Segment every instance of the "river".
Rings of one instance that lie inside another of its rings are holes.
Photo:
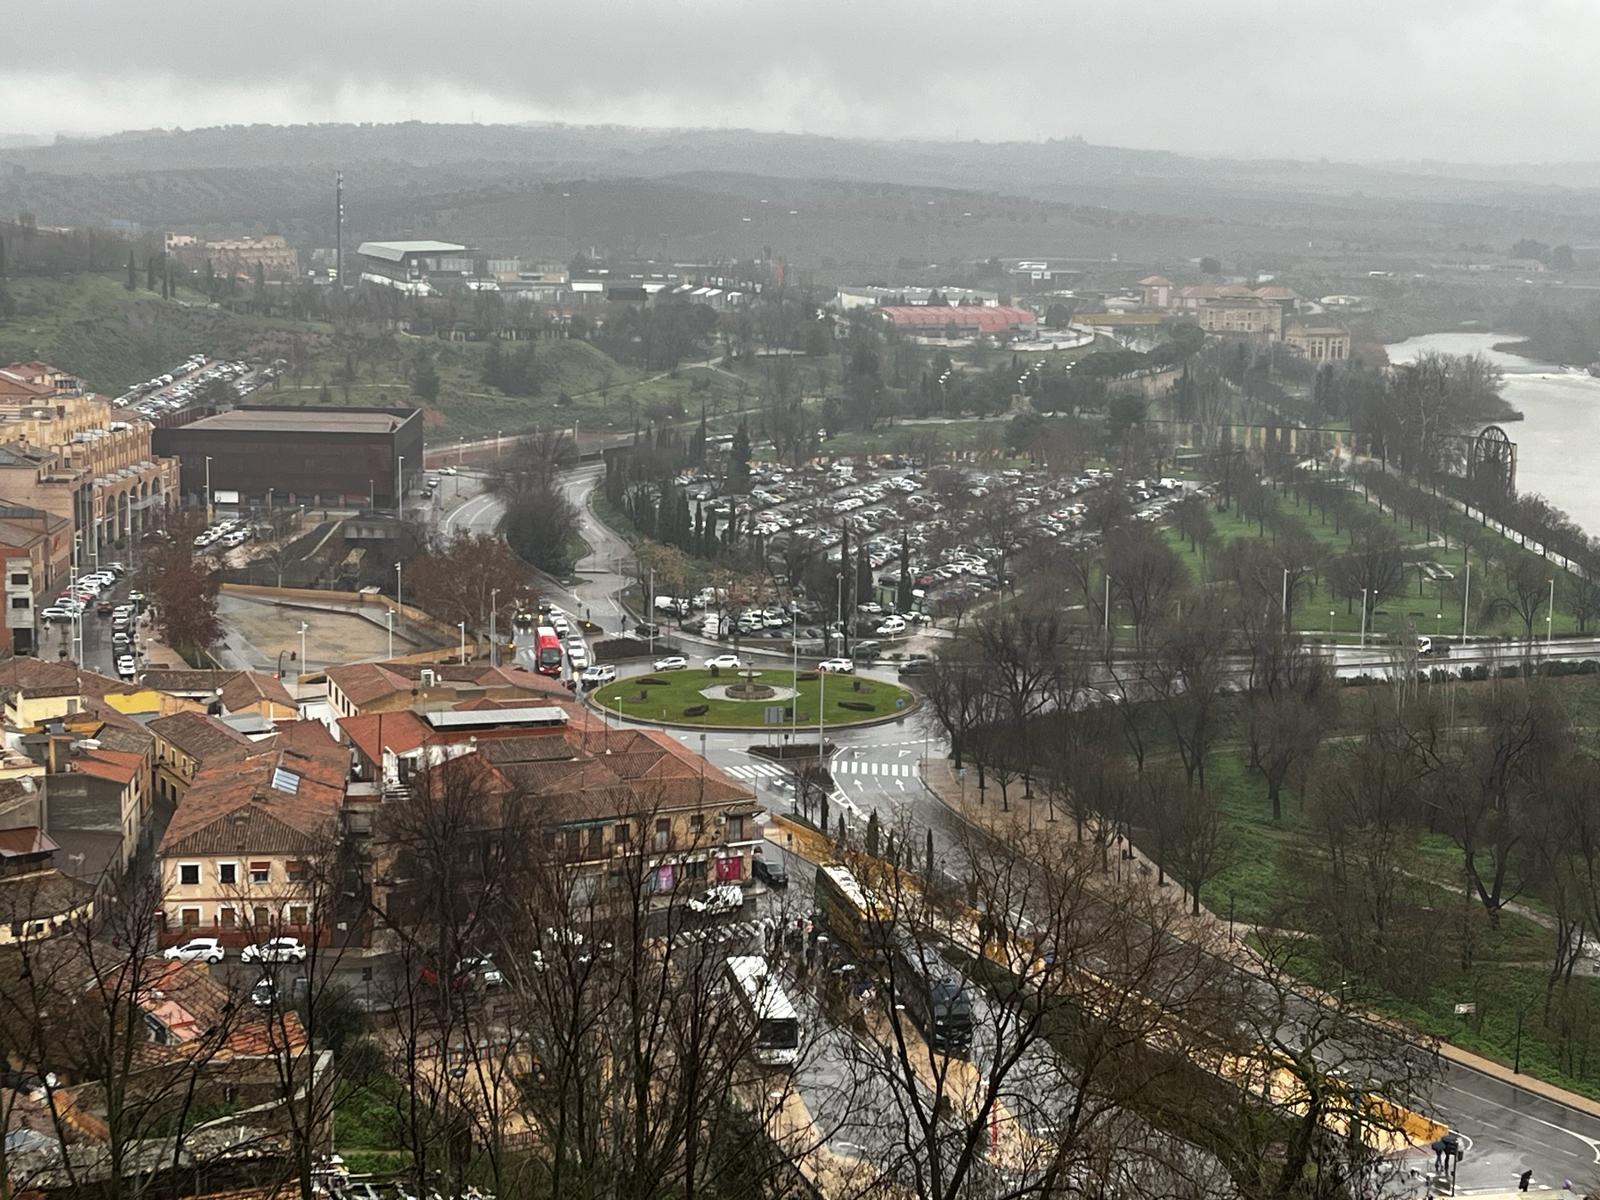
[[[1507,433],[1517,445],[1517,487],[1520,493],[1541,493],[1592,536],[1600,535],[1600,486],[1596,486],[1596,465],[1588,459],[1588,449],[1600,447],[1600,381],[1581,370],[1561,368],[1491,349],[1496,342],[1516,341],[1515,335],[1482,332],[1447,332],[1419,336],[1385,347],[1392,363],[1406,362],[1429,350],[1458,355],[1480,354],[1504,370],[1504,399],[1526,419],[1506,424]]]

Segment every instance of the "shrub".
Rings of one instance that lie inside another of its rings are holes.
[[[869,712],[875,711],[875,706],[871,703],[860,701],[840,701],[838,707],[854,711]]]
[[[800,683],[815,682],[820,677],[816,671],[810,672],[801,672],[797,677],[797,681]]]
[[[698,704],[686,707],[683,711],[684,717],[697,717],[705,715],[709,712],[709,704]]]
[[[671,682],[670,680],[652,676],[647,676],[635,680],[640,686],[669,686]]]

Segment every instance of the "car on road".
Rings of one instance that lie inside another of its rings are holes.
[[[730,653],[705,658],[705,665],[710,668],[733,670],[741,669],[744,665],[738,656]]]
[[[253,985],[250,994],[250,1002],[257,1008],[270,1008],[274,1006],[278,998],[279,990],[274,980],[269,976],[264,976]]]
[[[586,688],[613,682],[617,679],[617,671],[615,666],[611,664],[596,664],[586,668],[581,672],[580,681]]]
[[[586,645],[569,645],[567,652],[568,659],[573,670],[580,671],[586,669],[589,665],[588,653]]]
[[[932,659],[925,657],[917,657],[908,660],[900,665],[897,674],[901,677],[912,676],[929,673],[932,669]]]
[[[504,982],[504,975],[489,958],[473,956],[461,959],[449,976],[450,987],[460,990],[500,987]],[[443,982],[441,972],[431,965],[424,965],[419,971],[419,979],[425,986],[436,987]]]
[[[639,636],[645,638],[652,638],[662,636],[661,626],[653,622],[642,622],[635,626],[635,633]]]
[[[687,657],[676,655],[656,659],[651,666],[653,671],[665,671],[687,669],[688,665]]]
[[[851,660],[842,658],[833,658],[819,662],[816,669],[820,673],[854,674],[855,666]]]
[[[121,655],[117,661],[116,668],[119,676],[126,679],[130,679],[136,674],[137,666],[134,658],[130,655]]]
[[[744,905],[744,892],[739,886],[732,884],[721,884],[712,887],[687,901],[687,907],[689,911],[697,914],[710,916],[721,915],[739,911]]]
[[[877,626],[875,632],[881,636],[893,636],[904,632],[908,625],[903,618],[896,616],[890,616]]]
[[[70,622],[77,614],[72,610],[66,607],[58,605],[52,605],[41,610],[40,615],[45,622]]]
[[[163,953],[163,957],[169,961],[219,963],[225,958],[225,949],[216,937],[195,937],[187,942],[169,947]]]
[[[258,962],[267,963],[304,962],[309,954],[305,944],[298,938],[285,936],[270,939],[262,943],[247,946],[240,952],[240,960],[244,962]]]

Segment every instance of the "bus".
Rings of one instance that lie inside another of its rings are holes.
[[[731,990],[747,1020],[754,1028],[753,1057],[757,1063],[768,1066],[793,1067],[799,1059],[799,1019],[797,1011],[764,958],[752,955],[730,957],[726,963],[726,976]]]
[[[537,629],[536,640],[536,665],[539,673],[549,676],[557,677],[561,676],[564,653],[563,644],[553,627],[541,626]]]
[[[972,1006],[963,977],[932,948],[902,935],[896,939],[891,968],[897,1002],[902,1003],[934,1050],[964,1052],[971,1046],[973,1025]]]
[[[840,944],[862,962],[881,957],[889,950],[892,921],[879,902],[869,894],[846,865],[836,862],[819,864],[815,877],[814,892],[818,923]]]

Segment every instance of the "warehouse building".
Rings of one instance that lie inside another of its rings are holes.
[[[430,277],[462,279],[473,272],[473,261],[466,246],[428,239],[412,241],[364,242],[357,247],[361,281],[397,289],[414,295],[429,295],[432,291]]]
[[[260,503],[270,498],[273,504],[393,506],[403,488],[411,486],[423,468],[423,434],[421,410],[403,407],[292,407],[244,406],[187,424],[153,431],[158,453],[180,459],[180,490],[198,503],[206,496],[208,459],[210,488],[217,502]]]
[[[990,306],[968,305],[947,307],[931,306],[885,306],[877,309],[882,318],[901,331],[926,337],[997,337],[1001,336],[1031,338],[1036,333],[1037,317],[1031,310],[1012,306]]]

